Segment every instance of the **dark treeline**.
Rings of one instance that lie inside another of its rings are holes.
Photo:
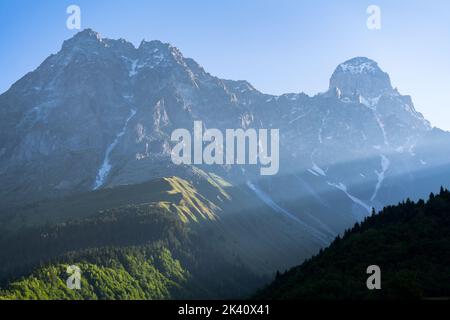
[[[366,218],[362,223],[358,223],[341,237],[336,238],[330,246],[302,264],[284,273],[278,273],[273,283],[258,293],[255,297],[269,299],[403,299],[445,297],[450,297],[450,192],[442,188],[438,195],[431,194],[429,200],[414,202],[409,199],[395,206],[388,206],[379,213]],[[381,290],[367,290],[366,281],[369,276],[366,272],[369,265],[378,265],[381,269]]]

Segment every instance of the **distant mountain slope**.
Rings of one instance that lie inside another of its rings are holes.
[[[98,270],[98,277],[108,270],[111,277],[119,277],[122,272],[131,272],[131,278],[127,280],[133,282],[140,272],[133,270],[129,271],[123,259],[140,259],[138,263],[152,266],[161,271],[157,266],[153,266],[151,257],[163,250],[167,251],[168,264],[179,263],[184,274],[190,274],[189,280],[175,281],[172,288],[164,287],[165,296],[159,296],[145,290],[137,283],[133,290],[146,293],[140,298],[157,297],[167,298],[182,297],[207,298],[242,297],[249,294],[264,283],[275,270],[291,266],[297,261],[310,256],[332,239],[334,232],[317,223],[313,224],[292,217],[279,206],[271,202],[261,204],[260,198],[248,186],[234,186],[217,175],[193,167],[182,175],[156,179],[140,184],[105,188],[59,199],[52,199],[16,208],[13,212],[2,217],[3,221],[0,225],[0,283],[7,291],[4,296],[23,298],[54,297],[61,294],[61,298],[81,298],[62,288],[62,271],[67,264],[79,264],[91,271]],[[41,276],[50,274],[58,279],[50,285]],[[126,291],[121,291],[115,295],[107,295],[108,298],[126,298]],[[92,297],[93,292],[79,292],[84,297]],[[32,295],[29,291],[37,292],[41,295]],[[107,281],[90,275],[98,281]],[[94,297],[103,297],[104,291]],[[57,292],[50,292],[52,286]]]
[[[436,197],[432,194],[428,203],[421,200],[416,203],[409,200],[398,205],[386,207],[383,211],[366,219],[345,234],[342,239],[338,238],[327,248],[311,259],[281,275],[270,285],[257,294],[255,298],[272,299],[332,299],[417,298],[450,297],[450,191],[442,190]],[[366,286],[367,275],[366,270],[369,265],[378,265],[381,269],[381,290],[369,291]]]
[[[6,246],[0,248],[0,277],[9,271],[2,269],[2,261],[12,260],[7,253],[16,254],[24,252],[24,248],[12,252],[8,249],[11,242],[22,243],[21,236],[22,229],[32,228],[37,229],[49,226],[58,226],[72,220],[86,219],[112,210],[120,212],[129,206],[148,207],[162,210],[187,225],[190,230],[195,230],[200,241],[211,244],[226,259],[233,263],[238,259],[257,274],[272,274],[276,269],[290,267],[300,259],[309,257],[332,240],[339,230],[330,230],[307,214],[301,219],[289,217],[278,204],[274,207],[264,203],[247,185],[235,186],[217,175],[192,167],[180,175],[151,180],[140,184],[120,186],[102,189],[56,199],[46,200],[16,208],[6,215],[0,217],[0,238]],[[352,222],[343,214],[336,213],[333,217],[342,228]],[[94,236],[83,248],[93,245],[97,242]],[[38,236],[33,242],[39,243],[42,239]],[[33,252],[46,252],[42,250],[29,250]],[[12,269],[20,268],[19,262]]]
[[[42,225],[46,223],[53,223],[62,222],[68,219],[86,217],[98,213],[96,212],[129,205],[146,204],[158,207],[164,207],[175,214],[184,222],[198,222],[203,219],[215,219],[215,211],[219,209],[215,203],[221,195],[225,200],[228,196],[224,190],[225,186],[232,186],[216,175],[192,168],[192,170],[174,171],[180,175],[164,177],[133,185],[126,185],[77,194],[56,199],[48,199],[15,208],[8,214],[0,218],[1,225],[6,229],[14,230],[20,227]],[[200,193],[205,192],[205,196]],[[209,197],[212,201],[206,198]]]

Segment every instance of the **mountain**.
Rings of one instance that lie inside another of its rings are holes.
[[[350,230],[346,231],[342,238],[338,237],[330,246],[299,266],[277,276],[275,281],[257,294],[255,298],[272,299],[409,299],[450,297],[450,192],[442,188],[440,194],[431,196],[428,202],[421,200],[415,203],[409,199],[395,206],[388,206],[379,213],[365,219],[361,224],[357,224]],[[381,290],[367,290],[366,281],[369,276],[366,272],[367,266],[378,265],[381,271]]]
[[[350,97],[356,94],[368,100],[376,98],[385,95],[390,95],[394,94],[389,75],[381,70],[377,63],[365,57],[357,57],[343,63],[335,70],[330,80],[330,88],[336,88],[339,92],[339,96]]]
[[[1,128],[0,153],[0,173],[3,183],[0,190],[2,207],[106,187],[136,183],[173,174],[174,169],[170,158],[170,133],[177,128],[192,129],[194,120],[201,120],[208,128],[279,128],[281,132],[281,168],[278,177],[295,173],[303,179],[311,179],[310,175],[322,177],[320,189],[312,188],[319,194],[338,189],[350,201],[344,190],[361,201],[355,203],[356,216],[364,216],[372,205],[377,207],[405,197],[423,195],[421,190],[406,190],[396,185],[395,175],[411,180],[417,179],[418,174],[449,163],[449,134],[433,127],[415,110],[411,99],[392,88],[389,77],[375,62],[366,58],[356,58],[339,65],[331,77],[329,91],[312,97],[303,94],[267,95],[259,92],[247,82],[223,80],[209,74],[193,60],[184,57],[178,49],[158,41],[142,42],[138,48],[123,40],[105,39],[88,28],[64,43],[60,51],[46,59],[38,68],[21,79],[0,97]],[[234,168],[215,168],[241,183],[257,178],[250,168],[245,174]],[[422,188],[427,192],[441,185],[433,182]],[[288,193],[289,197],[296,198],[299,194]]]
[[[393,88],[388,74],[374,61],[363,57],[353,58],[339,65],[331,76],[328,90],[312,97],[300,92],[277,96],[261,93],[246,81],[224,80],[211,75],[192,59],[184,57],[177,48],[159,41],[144,41],[137,47],[122,39],[114,40],[104,38],[88,28],[63,43],[61,51],[50,56],[35,70],[26,75],[0,96],[0,228],[5,246],[18,236],[20,240],[33,228],[56,227],[75,221],[91,219],[111,210],[122,211],[128,206],[151,206],[177,218],[202,241],[210,243],[210,253],[219,256],[232,266],[241,266],[257,278],[289,267],[311,256],[352,225],[370,215],[372,207],[379,209],[408,197],[417,199],[450,183],[450,133],[432,127],[415,108],[411,98]],[[171,160],[171,133],[178,128],[192,129],[195,120],[202,121],[205,128],[232,129],[280,129],[280,169],[278,175],[261,177],[257,166],[197,165],[175,166]],[[37,254],[32,262],[17,256],[17,264],[0,267],[7,283],[27,275],[41,265],[55,261],[64,264],[70,251],[103,250],[105,246],[116,246],[116,242],[85,243],[79,247],[63,246],[46,257],[39,249],[26,249],[29,242],[17,240],[17,246]],[[91,265],[92,258],[81,262]]]

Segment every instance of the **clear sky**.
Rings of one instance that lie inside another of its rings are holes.
[[[436,126],[450,131],[450,1],[446,0],[314,0],[167,0],[161,1],[127,0],[44,0],[36,1],[14,0],[0,0],[0,92],[4,92],[13,83],[26,73],[34,69],[50,54],[58,51],[63,41],[75,33],[66,28],[66,9],[71,3],[81,7],[82,28],[92,28],[108,38],[124,38],[138,45],[142,39],[150,40],[156,39],[176,45],[185,56],[193,58],[212,74],[224,78],[249,81],[262,92],[276,94],[301,91],[311,94],[325,91],[332,72],[339,63],[356,56],[366,56],[375,60],[391,75],[392,82],[402,94],[411,94],[417,109]],[[366,26],[367,15],[366,10],[371,3],[381,7],[381,30],[369,30]]]

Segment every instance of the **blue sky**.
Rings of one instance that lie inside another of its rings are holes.
[[[194,58],[209,72],[222,78],[247,80],[263,92],[276,94],[304,91],[310,95],[327,90],[329,77],[339,63],[356,56],[366,56],[375,60],[391,75],[392,81],[402,94],[411,94],[417,108],[436,126],[450,130],[450,1],[446,0],[382,0],[318,0],[314,1],[284,0],[167,0],[163,1],[125,0],[68,1],[62,0],[31,1],[19,0],[1,0],[0,5],[0,92],[7,90],[11,84],[36,67],[50,54],[58,51],[63,41],[75,33],[66,28],[66,9],[71,3],[81,6],[82,28],[91,28],[110,38],[124,38],[138,45],[141,40],[159,39],[177,46],[185,56]],[[371,3],[381,7],[382,29],[376,31],[366,29],[367,16],[366,9]]]

